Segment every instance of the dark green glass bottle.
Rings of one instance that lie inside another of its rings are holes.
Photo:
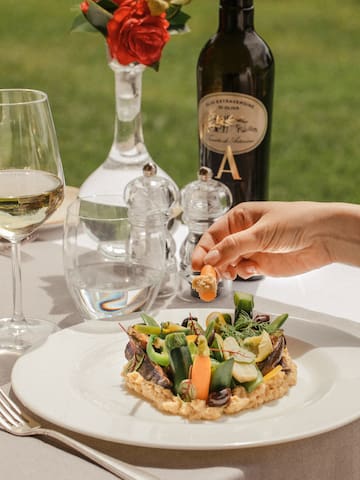
[[[226,184],[232,192],[234,205],[243,201],[266,200],[268,193],[268,178],[274,82],[274,59],[269,47],[254,30],[254,0],[220,0],[219,11],[219,27],[215,35],[206,43],[199,56],[197,70],[200,160],[200,165],[210,167],[214,173],[214,178]]]

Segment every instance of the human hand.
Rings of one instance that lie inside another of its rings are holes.
[[[255,275],[262,274],[273,276],[287,276],[302,273],[330,263],[334,260],[328,239],[331,234],[331,227],[337,225],[332,220],[336,203],[332,204],[313,202],[247,202],[236,206],[211,226],[207,232],[203,235],[193,253],[192,262],[193,269],[198,272],[204,264],[209,264],[214,266],[222,278],[233,279],[238,275],[245,279]]]

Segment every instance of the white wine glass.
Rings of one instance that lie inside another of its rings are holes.
[[[26,319],[23,314],[20,254],[20,243],[31,234],[56,210],[63,200],[64,190],[64,176],[55,129],[47,95],[41,91],[26,89],[0,89],[0,237],[10,242],[12,257],[13,291],[13,312],[11,318],[0,318],[0,350],[20,354],[29,348],[40,343],[51,333],[57,329],[56,325],[44,319]]]

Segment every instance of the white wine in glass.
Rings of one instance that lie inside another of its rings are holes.
[[[56,325],[44,319],[28,319],[24,317],[22,306],[22,295],[20,257],[20,242],[31,234],[56,210],[63,200],[64,190],[64,177],[54,125],[47,95],[40,91],[25,89],[0,89],[0,237],[10,242],[12,253],[13,291],[13,313],[11,317],[0,319],[0,349],[20,354],[29,348],[41,342],[51,333],[57,329]]]

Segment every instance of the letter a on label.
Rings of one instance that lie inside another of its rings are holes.
[[[227,145],[225,153],[223,157],[216,176],[214,177],[217,179],[221,179],[222,175],[225,173],[231,173],[232,176],[234,180],[240,180],[242,179],[239,173],[233,153],[230,145]],[[228,163],[229,170],[225,168]]]

